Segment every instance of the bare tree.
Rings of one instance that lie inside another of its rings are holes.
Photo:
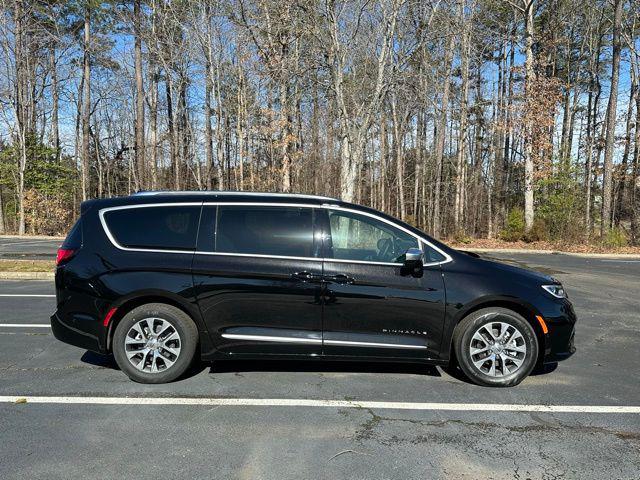
[[[613,47],[611,71],[611,82],[606,120],[606,132],[603,177],[603,192],[601,229],[601,237],[611,228],[612,215],[613,155],[617,107],[620,62],[621,46],[621,31],[623,0],[614,0],[613,39]]]
[[[145,111],[144,104],[145,98],[143,82],[142,49],[142,17],[141,0],[134,0],[133,24],[134,26],[134,43],[136,98],[135,139],[135,162],[137,170],[138,188],[144,189],[146,184],[147,168],[145,156]]]
[[[90,62],[91,50],[91,7],[87,4],[84,11],[83,42],[83,83],[84,87],[82,97],[82,142],[81,165],[81,178],[82,200],[88,200],[90,193],[90,157],[90,126],[91,104],[91,66]]]

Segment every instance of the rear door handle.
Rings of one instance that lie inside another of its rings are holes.
[[[353,284],[355,281],[355,279],[344,274],[339,274],[335,275],[331,275],[322,277],[324,281],[333,283],[342,284]]]
[[[307,282],[318,281],[322,279],[322,276],[314,274],[310,272],[304,271],[300,272],[298,272],[291,275],[292,278],[303,282]]]

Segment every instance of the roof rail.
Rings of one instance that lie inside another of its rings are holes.
[[[136,192],[131,196],[174,195],[223,195],[228,196],[235,195],[258,196],[273,196],[297,198],[315,199],[333,201],[340,201],[339,199],[325,196],[304,194],[268,192],[229,191],[182,191],[160,190],[154,191],[140,191]]]

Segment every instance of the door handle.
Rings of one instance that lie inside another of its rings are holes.
[[[355,281],[355,279],[344,274],[339,274],[335,275],[331,275],[322,277],[324,281],[333,283],[342,284],[353,284]]]
[[[323,278],[319,275],[316,275],[306,271],[301,271],[303,272],[297,272],[292,274],[291,276],[293,279],[305,282],[320,280]]]

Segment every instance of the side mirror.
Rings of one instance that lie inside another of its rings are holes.
[[[423,258],[424,258],[422,250],[415,248],[409,248],[404,255],[404,261],[401,270],[402,275],[411,275],[415,277],[422,277],[423,273]]]

